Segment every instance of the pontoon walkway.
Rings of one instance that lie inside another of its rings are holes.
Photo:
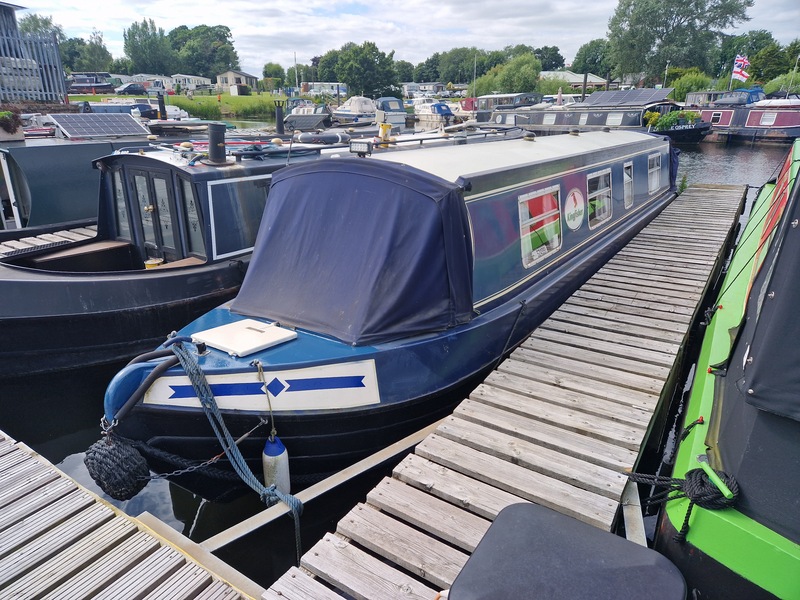
[[[367,496],[366,502],[358,505],[338,523],[337,532],[328,534],[302,557],[301,568],[292,568],[267,591],[263,598],[286,600],[341,598],[340,593],[359,599],[431,599],[450,585],[500,510],[510,504],[529,501],[539,503],[608,531],[614,523],[626,485],[625,471],[633,469],[649,428],[655,424],[660,406],[672,395],[681,352],[708,281],[716,275],[744,203],[745,186],[692,186],[582,287],[447,418]]]

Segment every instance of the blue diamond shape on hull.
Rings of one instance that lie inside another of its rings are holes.
[[[279,379],[275,378],[267,385],[267,390],[274,396],[279,395],[286,387]]]

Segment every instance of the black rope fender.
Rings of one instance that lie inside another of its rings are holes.
[[[665,503],[671,500],[689,498],[689,505],[681,529],[673,538],[677,543],[684,543],[689,529],[689,522],[692,511],[695,504],[707,510],[720,510],[734,506],[739,494],[739,487],[734,477],[722,471],[714,470],[732,493],[732,497],[728,499],[709,477],[703,469],[699,468],[687,471],[685,479],[639,473],[627,473],[628,478],[633,482],[647,484],[657,488],[666,488],[661,491],[654,493],[643,502],[646,507]]]

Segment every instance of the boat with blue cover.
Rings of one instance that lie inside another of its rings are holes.
[[[665,508],[661,511],[655,547],[679,567],[686,579],[691,597],[737,599],[800,598],[800,522],[797,518],[800,493],[800,381],[798,373],[800,322],[797,318],[800,290],[797,274],[800,269],[800,184],[800,142],[796,141],[779,167],[779,175],[759,190],[715,301],[706,314],[706,325],[697,365],[683,416],[683,427],[671,474],[676,480],[663,481],[671,490]]]
[[[547,316],[674,198],[675,164],[667,138],[637,133],[607,132],[542,139],[528,138],[472,145],[454,145],[320,161],[292,166],[275,173],[250,266],[238,295],[179,330],[163,347],[120,370],[105,392],[105,433],[111,443],[133,444],[158,472],[202,463],[222,451],[199,399],[203,395],[172,353],[174,347],[191,356],[208,385],[222,419],[249,464],[256,467],[272,427],[288,449],[293,481],[308,481],[334,472],[445,415]],[[174,478],[181,484],[203,477],[201,469]]]

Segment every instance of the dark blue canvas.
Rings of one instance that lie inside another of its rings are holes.
[[[240,292],[230,308],[236,313],[276,320],[286,325],[310,329],[353,344],[371,344],[416,334],[441,330],[469,320],[472,314],[472,247],[467,213],[460,186],[407,166],[354,157],[324,160],[283,169],[274,176],[251,263]]]

